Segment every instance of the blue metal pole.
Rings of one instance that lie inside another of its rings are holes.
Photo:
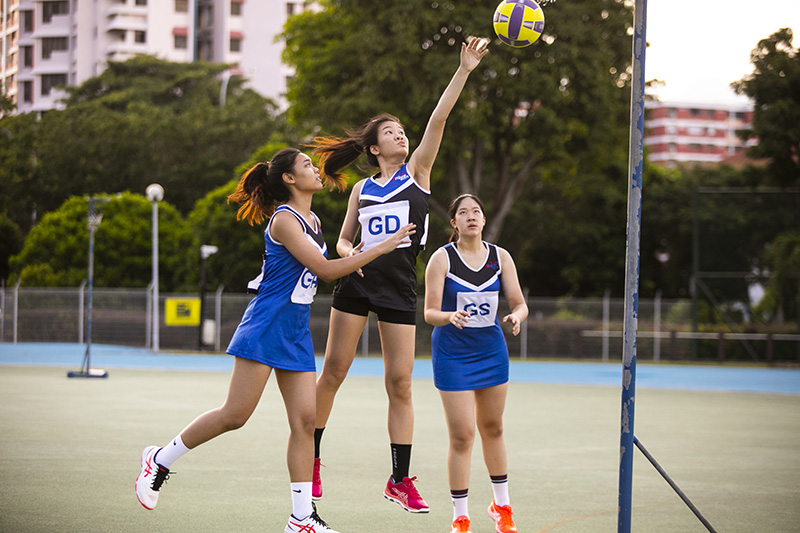
[[[622,392],[618,517],[618,533],[631,533],[632,476],[634,445],[634,421],[638,312],[639,271],[640,259],[642,180],[644,123],[644,104],[646,31],[646,0],[636,0],[634,10],[633,66],[629,155],[628,208],[625,285],[625,298]]]

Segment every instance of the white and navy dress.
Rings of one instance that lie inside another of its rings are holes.
[[[317,290],[317,277],[293,256],[285,247],[270,236],[270,230],[274,214],[265,231],[265,256],[257,295],[249,304],[235,332],[227,349],[228,354],[256,361],[274,368],[295,371],[315,371],[314,350],[309,325],[310,307]],[[312,213],[316,227],[311,227],[299,213],[287,205],[280,205],[275,212],[287,211],[294,215],[303,226],[306,238],[326,257],[327,249],[317,216]]]
[[[416,232],[410,236],[411,244],[402,244],[393,251],[383,255],[362,267],[363,278],[357,274],[351,274],[340,279],[334,289],[334,297],[367,298],[372,305],[403,311],[412,311],[416,309],[417,294],[416,257],[425,244],[428,230],[428,203],[430,191],[423,189],[409,173],[405,163],[385,184],[381,185],[372,177],[366,179],[359,193],[358,219],[360,224],[360,236],[366,250],[380,243],[403,226],[412,223],[416,225]]]
[[[445,391],[477,390],[506,383],[509,379],[509,357],[506,341],[497,317],[502,272],[496,245],[485,243],[486,257],[482,266],[477,271],[466,264],[453,243],[444,246],[448,263],[447,274],[445,278],[441,311],[450,312],[462,309],[470,316],[462,330],[451,324],[434,328],[432,335],[432,356],[434,383],[437,389]]]

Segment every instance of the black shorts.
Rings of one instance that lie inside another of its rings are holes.
[[[342,312],[366,317],[372,311],[377,314],[379,321],[388,323],[401,324],[416,325],[416,312],[399,310],[373,305],[368,298],[354,297],[345,297],[333,295],[332,307]]]

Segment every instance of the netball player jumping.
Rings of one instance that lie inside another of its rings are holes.
[[[418,147],[409,158],[409,143],[399,119],[387,114],[376,116],[346,138],[316,138],[314,154],[319,156],[323,174],[335,178],[364,153],[370,166],[380,168],[379,173],[357,183],[353,188],[336,250],[344,257],[363,252],[400,226],[412,221],[420,230],[409,243],[362,269],[361,275],[352,274],[340,280],[334,290],[329,333],[322,372],[317,382],[317,420],[315,440],[314,498],[322,498],[322,487],[319,473],[321,437],[332,409],[335,396],[353,361],[358,342],[370,311],[377,313],[385,373],[385,386],[389,401],[388,424],[393,471],[384,490],[384,496],[409,512],[424,513],[430,510],[414,486],[415,477],[408,477],[414,420],[411,392],[411,378],[414,361],[416,305],[416,256],[426,242],[431,170],[440,146],[446,121],[462,90],[470,73],[486,54],[488,40],[471,38],[461,46],[459,66],[433,112]],[[363,250],[356,246],[359,233]]]
[[[258,163],[244,175],[229,200],[241,203],[237,218],[245,218],[251,225],[270,218],[265,233],[265,258],[258,293],[248,306],[226,351],[235,357],[227,398],[222,406],[199,416],[164,447],[150,446],[144,449],[141,458],[141,471],[134,486],[138,500],[147,509],[154,509],[172,464],[188,451],[228,431],[242,427],[256,408],[273,368],[284,401],[290,428],[287,459],[293,508],[284,532],[336,533],[317,515],[311,496],[313,462],[315,406],[315,359],[309,325],[310,305],[316,292],[317,278],[333,280],[356,270],[379,256],[407,243],[414,232],[413,224],[401,225],[396,232],[362,253],[329,261],[318,218],[311,210],[312,196],[324,187],[319,172],[309,156],[292,147],[276,152],[270,163]]]

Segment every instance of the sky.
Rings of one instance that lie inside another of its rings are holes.
[[[736,104],[747,104],[748,97],[736,95],[729,84],[751,73],[750,53],[760,41],[783,27],[792,28],[794,48],[800,48],[800,0],[692,0],[681,3],[667,0],[647,0],[646,38],[649,44],[645,57],[645,80],[659,79],[667,84],[652,92],[665,102]]]

